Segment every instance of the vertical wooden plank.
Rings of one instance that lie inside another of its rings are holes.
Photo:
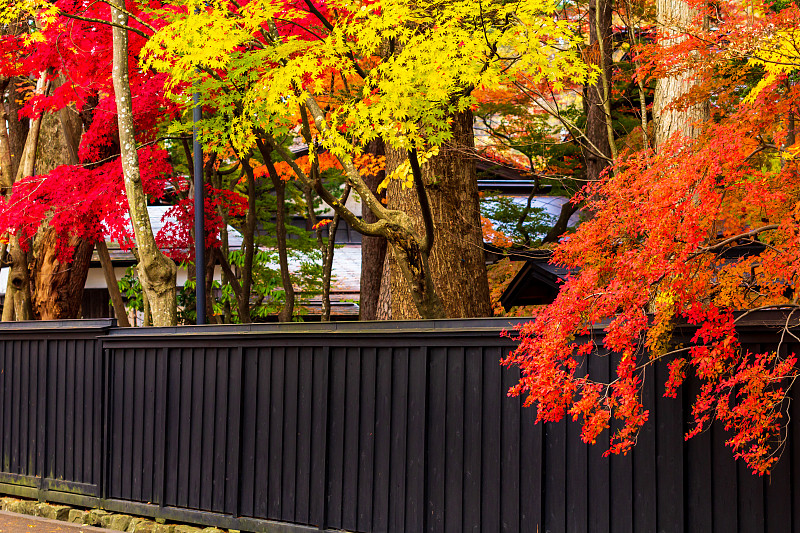
[[[157,460],[155,447],[156,431],[157,423],[156,417],[159,410],[157,406],[158,380],[157,372],[158,368],[157,348],[149,348],[143,353],[144,375],[144,381],[141,385],[144,391],[143,406],[142,462],[141,499],[146,502],[154,502],[160,500],[154,489],[155,474],[154,467]]]
[[[428,397],[427,401],[429,430],[427,446],[427,487],[426,491],[428,508],[427,515],[427,531],[433,533],[445,531],[445,498],[447,489],[445,480],[447,453],[446,447],[447,439],[447,417],[448,353],[445,347],[429,347],[429,376]]]
[[[331,387],[329,372],[330,364],[330,348],[326,347],[314,348],[312,373],[313,381],[312,394],[314,409],[312,413],[312,435],[311,484],[310,523],[322,529],[327,528],[327,447],[329,403]]]
[[[481,532],[481,465],[482,419],[481,415],[483,399],[482,379],[483,373],[483,349],[479,347],[467,347],[465,355],[464,381],[464,458],[463,493],[463,532]]]
[[[730,449],[724,444],[728,436],[720,424],[713,424],[711,428],[712,442],[712,467],[714,483],[712,498],[712,509],[713,531],[717,533],[721,533],[742,531],[739,526],[737,512],[732,511],[738,507],[738,481],[737,466]]]
[[[607,429],[599,437],[595,445],[588,445],[587,454],[587,461],[588,475],[587,479],[588,517],[587,530],[592,531],[610,531],[611,527],[610,510],[611,505],[610,458],[602,456],[608,449],[609,433]],[[588,372],[589,378],[602,383],[609,383],[609,370],[610,356],[604,351],[596,350],[587,357]],[[630,506],[626,515],[630,516]]]
[[[712,531],[713,527],[712,501],[713,489],[712,456],[712,435],[710,431],[706,431],[683,443],[686,458],[684,487],[685,493],[686,531]],[[698,379],[694,378],[688,380],[684,385],[684,409],[688,424],[692,424],[691,412],[692,408],[692,403],[700,391],[700,385]]]
[[[240,475],[241,471],[240,466],[243,454],[242,429],[243,391],[244,387],[243,372],[243,364],[244,350],[239,346],[229,351],[228,358],[228,363],[227,399],[229,418],[227,422],[228,432],[228,439],[225,460],[225,501],[224,512],[237,517],[241,514],[239,501]]]
[[[281,507],[281,520],[292,522],[296,522],[295,509],[297,485],[296,487],[298,424],[297,416],[298,410],[298,386],[299,364],[297,347],[287,347],[285,352],[284,391],[284,436],[283,449],[281,494],[282,498]]]
[[[132,425],[138,423],[135,417],[134,403],[133,399],[135,384],[135,373],[136,349],[126,349],[123,364],[123,385],[121,403],[123,407],[123,422],[120,428],[120,434],[122,441],[121,472],[121,490],[118,497],[130,500],[132,492],[133,464],[134,460],[133,437]]]
[[[570,417],[565,417],[566,431],[566,531],[570,533],[579,533],[588,530],[588,486],[586,482],[588,478],[588,463],[587,448],[580,438],[581,428],[579,423],[571,421]],[[584,377],[588,370],[588,363],[585,359],[576,370],[576,377]]]
[[[484,354],[482,363],[483,385],[482,440],[481,450],[482,458],[481,478],[482,482],[481,513],[481,531],[499,531],[501,527],[500,519],[501,511],[500,495],[502,490],[500,474],[501,470],[501,441],[500,436],[501,430],[502,406],[505,396],[502,380],[502,369],[498,363],[499,359],[493,350],[487,349]]]
[[[343,476],[345,417],[346,404],[345,399],[346,377],[346,349],[334,346],[331,350],[330,369],[330,377],[331,381],[330,392],[328,438],[328,483],[327,487],[328,501],[328,507],[326,515],[326,525],[331,528],[341,529],[342,523]]]
[[[65,364],[66,372],[64,376],[66,397],[65,410],[64,443],[65,447],[64,454],[64,471],[63,475],[65,480],[74,480],[74,464],[75,454],[74,439],[75,427],[76,397],[75,363],[76,357],[74,339],[67,342],[67,351],[65,355]]]
[[[445,531],[454,533],[463,531],[464,466],[464,433],[465,371],[465,349],[460,347],[450,347],[447,354],[447,378],[445,394],[446,409],[445,420],[445,509],[444,527]],[[517,441],[514,446],[519,446]]]
[[[501,436],[502,457],[501,472],[501,486],[503,487],[501,497],[501,530],[510,533],[520,531],[520,451],[519,447],[520,437],[521,402],[519,398],[510,398],[506,396],[502,403],[503,414]],[[520,380],[520,371],[516,368],[502,368],[502,389],[505,393]],[[498,362],[500,358],[498,353]]]
[[[181,359],[180,370],[180,382],[177,389],[181,392],[178,415],[176,423],[178,443],[178,462],[176,502],[177,506],[190,507],[190,490],[193,480],[191,472],[193,463],[191,457],[194,437],[190,423],[193,418],[196,400],[193,396],[193,381],[195,361],[193,355],[193,350],[181,348],[176,351]]]
[[[109,449],[106,432],[108,428],[107,422],[108,418],[107,405],[110,385],[107,360],[110,355],[104,351],[100,342],[96,339],[87,342],[87,375],[92,376],[92,384],[93,390],[92,401],[87,412],[91,419],[86,423],[92,432],[91,444],[85,447],[85,464],[91,464],[90,480],[98,486],[98,494],[103,495],[106,488],[103,468],[108,466]]]
[[[345,409],[344,428],[344,446],[342,492],[342,522],[341,527],[346,530],[357,530],[358,509],[359,437],[361,365],[361,356],[359,347],[348,347],[346,351]]]
[[[201,493],[203,482],[203,448],[205,444],[203,437],[203,432],[205,409],[204,393],[206,376],[205,361],[208,349],[199,347],[185,349],[192,362],[192,373],[187,375],[187,381],[183,384],[191,389],[190,414],[188,418],[188,432],[191,438],[191,442],[188,449],[189,457],[188,466],[187,507],[194,508],[201,508]]]
[[[239,482],[239,512],[241,516],[255,516],[254,501],[255,496],[256,456],[256,434],[262,422],[258,420],[257,414],[259,390],[258,381],[261,372],[259,350],[255,348],[244,348],[241,350],[242,356],[242,383],[240,403],[241,407],[240,423],[241,427],[241,450]]]
[[[212,499],[214,484],[213,472],[214,468],[214,446],[218,429],[216,425],[216,405],[217,361],[219,349],[209,347],[203,351],[198,362],[203,365],[202,394],[198,400],[203,405],[203,414],[201,419],[193,422],[202,428],[202,438],[200,442],[196,442],[196,446],[201,448],[200,455],[202,461],[193,466],[200,471],[199,509],[210,510],[213,504]]]
[[[790,533],[792,529],[792,486],[789,452],[787,450],[769,477],[762,478],[765,488],[765,531],[772,533]]]
[[[539,533],[544,531],[543,514],[543,453],[543,425],[535,423],[537,410],[533,407],[521,409],[520,431],[521,435],[520,440],[520,532],[525,533]]]
[[[752,474],[751,470],[745,465],[743,461],[737,461],[738,479],[738,489],[739,531],[743,533],[746,532],[757,532],[764,531],[765,517],[764,510],[764,487],[762,478]]]
[[[169,351],[166,347],[155,351],[155,359],[154,363],[156,399],[154,403],[154,434],[153,469],[154,475],[153,486],[154,498],[153,502],[164,507],[166,498],[166,466],[170,460],[168,454],[168,411],[170,407],[169,394],[176,392],[169,389],[170,367],[168,360]],[[175,477],[174,467],[177,463],[171,462],[173,469],[171,477]]]
[[[649,419],[641,429],[637,439],[637,444],[633,451],[633,508],[634,512],[633,521],[633,531],[656,531],[657,523],[656,511],[657,499],[657,474],[656,469],[657,457],[655,428],[658,422],[659,413],[656,409],[656,402],[655,377],[652,372],[645,371],[642,389],[642,401],[645,410],[649,411]]]
[[[791,496],[791,524],[793,533],[800,533],[800,483],[797,481],[800,480],[800,422],[800,390],[798,387],[792,387],[790,393],[792,400],[789,406],[789,413],[792,422],[789,425],[789,442],[787,446],[787,452],[789,453],[790,463],[788,467],[790,471],[792,483]],[[788,353],[800,353],[800,346],[794,344],[787,347]]]
[[[37,460],[36,475],[44,478],[46,474],[47,448],[47,429],[48,419],[50,415],[49,406],[48,367],[48,361],[50,345],[49,340],[43,340],[37,357],[38,365],[38,383],[37,387],[39,394],[37,421]],[[0,362],[4,359],[5,343],[0,342]],[[2,384],[4,391],[6,386],[5,377],[6,367],[3,360]],[[0,391],[0,402],[4,401],[5,395]],[[0,405],[0,414],[5,412],[4,407]],[[5,422],[0,427],[5,428]],[[90,452],[92,448],[87,446]]]
[[[184,471],[181,469],[182,439],[188,438],[180,434],[180,418],[182,414],[183,403],[186,392],[182,387],[183,361],[181,350],[164,348],[163,356],[165,360],[163,364],[168,369],[167,376],[167,394],[165,408],[165,427],[166,433],[165,437],[164,496],[163,505],[179,505],[178,492],[179,480]]]
[[[37,454],[38,418],[38,405],[41,400],[38,385],[38,355],[39,341],[32,341],[30,344],[27,363],[29,367],[29,376],[27,386],[29,390],[29,405],[28,403],[29,417],[28,430],[26,436],[27,442],[26,459],[24,467],[24,473],[31,476],[35,474],[35,466]]]
[[[0,464],[0,468],[4,472],[8,472],[7,459],[9,456],[9,450],[7,443],[10,436],[10,417],[7,412],[10,408],[7,398],[10,394],[11,383],[8,377],[11,371],[6,358],[6,342],[0,339],[0,433]],[[42,450],[40,459],[46,454]],[[41,425],[43,421],[41,419],[39,423]],[[43,370],[47,368],[44,365]]]
[[[74,469],[72,478],[79,482],[89,482],[85,475],[84,451],[87,446],[84,441],[85,437],[91,438],[91,433],[86,424],[87,412],[91,407],[91,401],[88,397],[92,391],[94,383],[90,382],[91,376],[86,375],[86,342],[82,339],[75,342],[75,375],[77,379],[75,385],[75,407],[73,431],[74,439]]]
[[[392,386],[391,409],[391,426],[392,438],[391,442],[390,475],[389,524],[389,531],[406,531],[405,520],[406,485],[406,457],[408,424],[407,426],[409,348],[395,348],[393,355]]]
[[[131,431],[126,437],[132,444],[132,464],[131,487],[128,498],[138,501],[142,501],[142,484],[144,461],[143,453],[144,433],[144,419],[151,415],[144,408],[144,392],[147,386],[146,381],[145,361],[147,348],[140,348],[135,350],[132,358],[133,364],[133,386],[125,400],[132,404],[133,418],[127,420],[127,424]]]
[[[372,496],[374,485],[375,423],[377,354],[375,347],[365,347],[361,349],[360,397],[359,438],[358,495],[357,508],[358,506],[357,531],[368,531],[372,525]]]
[[[406,531],[423,531],[425,518],[425,474],[427,467],[425,459],[425,451],[428,428],[426,422],[426,409],[428,356],[427,347],[411,347],[409,356],[408,409],[408,428],[406,476],[405,519],[405,525]]]
[[[270,475],[270,451],[271,425],[272,369],[273,358],[271,349],[259,349],[258,355],[257,406],[255,423],[257,428],[255,442],[255,467],[253,515],[258,518],[268,518],[269,483]]]
[[[548,423],[544,425],[545,443],[544,466],[544,531],[566,531],[567,524],[566,519],[566,427],[566,421],[558,423]]]
[[[373,523],[372,528],[376,531],[387,531],[389,524],[389,504],[391,425],[392,371],[392,352],[390,348],[380,347],[377,351],[377,365],[375,435],[374,477]]]
[[[20,465],[22,461],[22,455],[27,444],[22,434],[26,427],[27,423],[27,414],[26,410],[27,404],[27,370],[26,343],[19,341],[15,341],[17,364],[18,371],[16,374],[16,394],[19,398],[18,408],[15,410],[14,414],[17,421],[14,436],[15,443],[11,460],[12,464],[12,472],[16,474],[20,474]]]
[[[231,350],[226,348],[219,348],[216,355],[214,415],[213,461],[212,476],[212,496],[211,509],[215,512],[225,512],[227,508],[226,500],[228,465],[229,447],[234,441],[238,442],[238,427],[231,424],[233,416],[229,404]]]
[[[314,415],[313,392],[313,382],[314,356],[312,347],[304,346],[299,349],[298,360],[298,374],[297,401],[298,405],[297,422],[297,452],[295,516],[298,523],[307,524],[311,523],[310,511],[311,507],[312,449],[313,438],[312,425],[312,419]]]
[[[272,349],[271,395],[270,408],[269,445],[270,454],[269,458],[268,517],[272,519],[281,519],[281,505],[283,457],[284,425],[285,365],[285,348],[277,347]]]
[[[657,436],[656,440],[657,456],[657,499],[658,513],[657,517],[658,531],[671,532],[683,531],[684,524],[684,475],[683,447],[684,443],[683,432],[683,389],[678,389],[677,398],[668,398],[663,396],[663,389],[668,377],[668,369],[666,365],[655,365],[657,420]]]

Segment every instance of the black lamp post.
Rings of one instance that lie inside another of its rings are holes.
[[[194,220],[195,254],[196,307],[196,325],[206,324],[205,267],[205,243],[204,220],[204,191],[203,158],[202,148],[198,136],[198,124],[202,116],[199,100],[199,93],[194,93],[193,126],[194,191]]]

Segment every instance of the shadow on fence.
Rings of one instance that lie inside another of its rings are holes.
[[[535,412],[505,394],[519,374],[497,364],[514,342],[499,335],[509,320],[478,319],[420,322],[297,324],[130,329],[114,328],[109,320],[0,324],[0,493],[229,528],[257,531],[302,532],[315,530],[380,531],[583,532],[719,532],[800,531],[800,434],[800,425],[791,425],[789,446],[771,478],[753,477],[743,465],[733,461],[719,426],[684,444],[691,385],[674,400],[660,395],[667,370],[658,366],[646,382],[643,400],[652,413],[634,452],[623,457],[602,458],[602,447],[582,445],[576,423],[534,425]],[[742,329],[742,341],[753,350],[776,344],[776,330],[763,322]],[[588,372],[601,378],[609,376],[611,357],[590,357]],[[800,421],[796,402],[790,414]]]

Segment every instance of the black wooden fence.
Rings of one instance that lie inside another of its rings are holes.
[[[753,477],[743,465],[734,462],[718,427],[684,444],[690,388],[676,400],[662,397],[663,368],[649,375],[643,397],[652,415],[632,455],[602,458],[602,448],[582,445],[576,423],[533,425],[535,413],[504,393],[519,375],[497,364],[514,342],[498,335],[509,321],[480,319],[452,321],[183,327],[164,329],[117,329],[104,320],[0,325],[0,492],[122,512],[252,531],[303,532],[315,530],[382,531],[721,532],[800,531],[800,425],[793,424],[784,456],[771,478]],[[776,330],[763,324],[742,328],[743,340],[754,350],[776,344]],[[609,374],[611,357],[591,357],[588,371],[599,377]],[[800,407],[791,405],[792,418],[800,421]]]

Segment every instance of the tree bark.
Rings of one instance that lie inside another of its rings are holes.
[[[62,261],[57,254],[59,236],[53,228],[46,228],[37,239],[37,253],[33,263],[32,275],[33,295],[33,311],[38,319],[49,320],[80,318],[83,291],[88,274],[94,244],[75,237],[70,237],[66,246],[73,251],[70,261]]]
[[[246,157],[241,158],[246,181],[248,193],[248,209],[243,230],[243,241],[242,245],[244,256],[244,263],[242,268],[240,284],[241,288],[238,301],[239,313],[239,319],[241,323],[250,323],[250,298],[252,286],[252,270],[255,246],[256,212],[256,190],[254,173]]]
[[[378,320],[378,305],[380,297],[382,279],[387,247],[387,240],[381,236],[373,236],[363,235],[362,239],[361,254],[362,258],[361,269],[359,309],[359,320]],[[377,187],[385,177],[385,169],[373,175],[363,175],[364,181],[373,193],[381,199],[385,198],[385,192],[378,194]],[[371,154],[376,157],[385,156],[385,148],[382,140],[376,140],[369,144],[365,152]],[[362,218],[369,223],[377,222],[377,217],[368,209],[362,207]]]
[[[152,315],[153,326],[171,326],[177,323],[176,280],[177,269],[175,263],[161,253],[156,244],[147,209],[147,200],[143,189],[141,180],[132,111],[132,99],[128,71],[128,41],[127,30],[115,26],[112,30],[113,40],[113,67],[112,80],[114,88],[117,111],[122,167],[131,220],[140,257],[137,267],[140,281]],[[111,0],[111,19],[124,26],[127,22],[124,0]]]
[[[34,259],[31,266],[32,303],[34,316],[44,320],[51,320],[80,318],[84,287],[90,266],[93,243],[71,236],[66,243],[45,222],[37,234],[34,247]],[[47,174],[60,165],[75,165],[79,163],[77,152],[80,140],[81,122],[79,114],[73,108],[65,107],[56,114],[46,113],[43,118],[36,160],[36,173]],[[65,261],[58,257],[59,247],[68,248],[71,259]],[[59,82],[64,83],[63,76],[59,76]]]
[[[657,149],[677,131],[689,138],[697,137],[701,129],[700,123],[708,119],[710,109],[707,101],[686,106],[675,106],[676,101],[688,93],[695,83],[694,74],[691,70],[684,70],[675,73],[674,75],[658,79],[656,84],[653,117],[655,122],[655,145]],[[698,12],[682,0],[656,0],[656,14],[659,29],[666,35],[660,43],[663,46],[673,46],[687,39],[686,32],[694,25]]]
[[[28,254],[22,247],[17,236],[13,234],[9,240],[9,254],[11,258],[11,265],[9,269],[4,308],[2,317],[3,321],[20,320],[32,320],[30,273],[28,263]],[[20,156],[14,182],[33,175],[37,149],[43,116],[39,115],[36,119],[31,122]],[[47,81],[47,73],[42,71],[36,86],[35,93],[41,95],[46,94],[49,88]]]
[[[453,116],[453,139],[442,146],[439,154],[422,167],[424,187],[430,202],[433,225],[434,243],[428,260],[423,253],[418,262],[423,266],[442,302],[445,316],[451,318],[491,316],[491,311],[481,229],[475,163],[471,156],[474,149],[473,122],[472,113],[468,111]],[[420,253],[419,249],[392,242],[391,236],[388,241],[392,245],[391,274],[392,319],[410,319],[421,318],[407,282],[409,275],[420,276],[401,264]],[[412,189],[402,189],[399,181],[392,181],[388,193],[389,208],[407,212],[420,234],[424,223],[417,192]],[[387,147],[387,173],[392,171],[406,158],[405,153]]]
[[[33,85],[29,79],[18,77],[12,77],[8,88],[9,94],[7,105],[7,114],[9,143],[10,153],[12,161],[12,176],[16,176],[18,171],[24,148],[30,127],[30,119],[27,118],[19,119],[19,113],[23,105],[23,96],[25,93],[16,92],[22,86],[29,86]],[[33,86],[30,91],[34,91]]]
[[[586,115],[586,137],[591,144],[582,146],[586,167],[586,180],[593,181],[599,179],[600,175],[611,163],[612,153],[610,137],[608,132],[610,127],[610,102],[606,95],[609,91],[603,85],[610,85],[613,60],[611,53],[613,44],[611,28],[612,8],[611,0],[590,0],[588,17],[589,23],[589,49],[593,51],[589,56],[596,65],[601,68],[601,74],[594,85],[586,86],[584,90],[584,108]]]

